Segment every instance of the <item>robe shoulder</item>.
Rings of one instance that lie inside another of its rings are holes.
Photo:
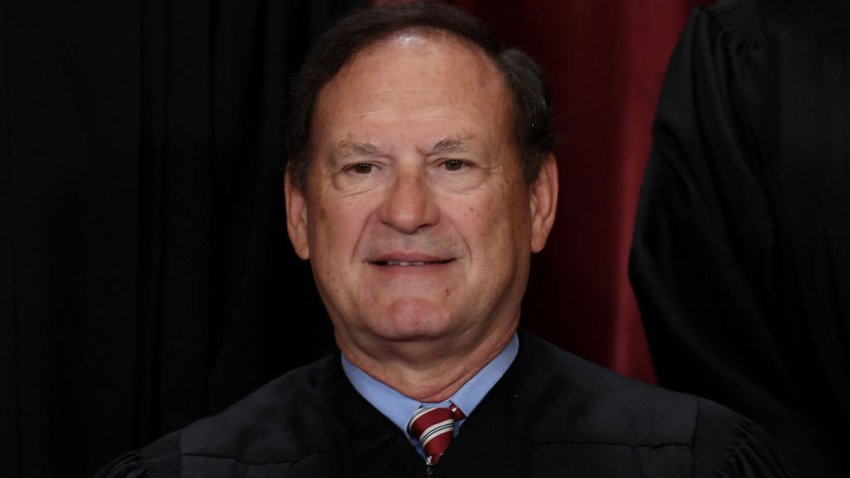
[[[504,381],[514,388],[501,395],[514,404],[505,403],[503,412],[517,415],[512,432],[530,443],[605,448],[629,449],[638,468],[660,466],[666,470],[669,463],[678,462],[693,471],[686,476],[739,477],[787,477],[770,440],[752,421],[717,403],[688,394],[676,392],[630,379],[557,348],[529,334],[525,334],[522,341],[530,357],[525,357],[513,376]],[[546,409],[546,414],[535,411],[542,404]],[[678,476],[658,474],[652,476]]]
[[[175,477],[180,475],[181,465],[194,460],[231,462],[236,466],[266,465],[283,470],[305,456],[317,451],[331,451],[335,449],[330,431],[344,429],[335,410],[334,400],[340,392],[339,379],[332,385],[328,383],[329,378],[340,373],[334,363],[339,361],[339,355],[335,354],[304,367],[292,371],[270,382],[220,413],[199,420],[152,443],[144,448],[125,454],[103,468],[95,477],[100,478]]]

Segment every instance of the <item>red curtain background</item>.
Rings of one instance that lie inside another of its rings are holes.
[[[561,185],[557,220],[546,249],[534,259],[524,315],[525,326],[559,346],[633,378],[653,382],[654,375],[638,310],[627,276],[627,265],[636,205],[643,171],[651,146],[650,129],[667,61],[689,13],[699,0],[455,0],[450,2],[487,21],[509,45],[520,47],[538,61],[546,72],[552,97],[553,109],[561,136],[558,152]]]

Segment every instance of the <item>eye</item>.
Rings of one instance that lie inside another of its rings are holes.
[[[442,164],[445,169],[449,171],[457,171],[461,170],[464,166],[464,162],[460,160],[445,160]]]
[[[345,170],[356,174],[360,174],[364,175],[372,172],[374,168],[374,165],[369,163],[358,163],[346,167]]]

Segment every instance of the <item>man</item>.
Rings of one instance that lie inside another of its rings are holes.
[[[517,332],[531,254],[542,249],[554,221],[558,183],[546,92],[538,67],[520,51],[503,49],[482,25],[454,9],[436,5],[403,5],[370,9],[354,15],[328,32],[306,61],[294,88],[286,189],[289,234],[297,255],[311,263],[317,286],[331,319],[341,353],[283,376],[217,416],[204,419],[118,460],[102,476],[586,476],[785,476],[750,422],[715,404],[630,381],[556,349],[525,332]]]

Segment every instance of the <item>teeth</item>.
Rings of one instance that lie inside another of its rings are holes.
[[[395,266],[421,266],[425,264],[423,261],[411,262],[392,260],[388,260],[386,265]]]

